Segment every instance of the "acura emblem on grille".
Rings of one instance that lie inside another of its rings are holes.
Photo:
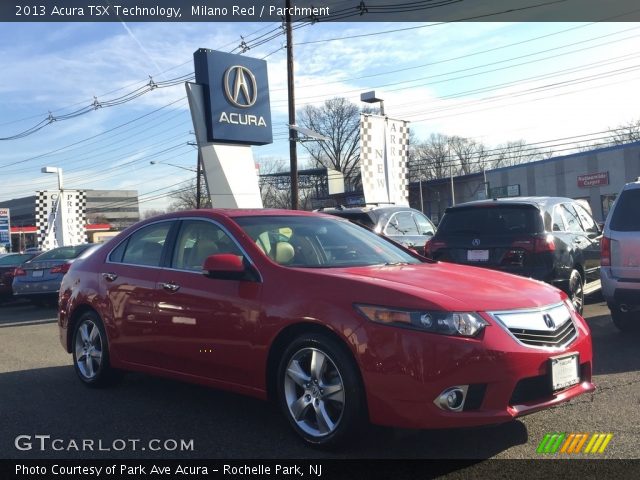
[[[556,326],[552,318],[549,314],[544,314],[543,318],[545,323],[547,327],[551,329],[555,329],[555,325]]]

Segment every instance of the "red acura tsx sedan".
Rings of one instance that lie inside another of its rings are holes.
[[[364,423],[413,428],[463,427],[502,422],[558,404],[593,390],[590,329],[563,292],[543,283],[495,271],[428,260],[346,220],[317,213],[277,210],[199,210],[174,213],[149,219],[132,226],[83,261],[74,263],[64,278],[60,292],[59,316],[60,340],[72,357],[77,375],[88,386],[105,386],[122,370],[146,372],[277,401],[293,429],[310,444],[329,446],[344,440]]]

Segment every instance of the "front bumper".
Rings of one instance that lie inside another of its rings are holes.
[[[578,330],[578,337],[565,349],[541,349],[524,346],[515,341],[503,328],[494,322],[481,333],[480,337],[471,339],[452,337],[372,324],[367,324],[354,333],[356,342],[366,346],[358,355],[366,392],[371,423],[406,428],[439,428],[466,427],[500,423],[559,404],[595,389],[592,381],[592,350],[590,333],[584,321],[576,315],[573,320]],[[574,352],[579,355],[580,383],[554,393],[551,388],[550,357]],[[475,397],[460,412],[445,411],[433,404],[436,397],[447,388],[467,384]]]

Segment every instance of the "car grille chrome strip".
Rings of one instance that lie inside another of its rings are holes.
[[[499,324],[520,344],[531,348],[550,349],[562,349],[573,343],[578,337],[577,329],[569,310],[563,303],[537,309],[489,312],[490,316]]]
[[[528,345],[544,347],[563,347],[571,343],[577,336],[577,331],[573,322],[570,320],[553,332],[543,332],[536,330],[508,329],[520,342]]]

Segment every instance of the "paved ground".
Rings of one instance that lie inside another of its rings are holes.
[[[595,380],[599,390],[565,405],[496,427],[441,431],[414,431],[374,428],[355,445],[339,453],[330,453],[313,450],[302,445],[273,406],[256,400],[196,386],[135,374],[127,375],[120,385],[106,390],[91,390],[84,387],[75,378],[70,358],[59,345],[54,309],[39,309],[23,303],[0,306],[0,458],[76,458],[84,456],[102,458],[159,458],[168,456],[165,452],[137,451],[79,453],[75,451],[18,451],[14,445],[16,436],[46,434],[53,438],[102,440],[108,447],[114,439],[140,439],[143,446],[151,439],[194,439],[194,450],[190,452],[172,452],[171,458],[512,458],[540,458],[534,451],[545,433],[554,431],[585,432],[611,432],[615,435],[603,456],[609,458],[640,458],[638,443],[640,432],[640,356],[637,349],[640,336],[621,335],[612,327],[606,306],[597,300],[586,307],[585,315],[592,329],[595,349]]]

